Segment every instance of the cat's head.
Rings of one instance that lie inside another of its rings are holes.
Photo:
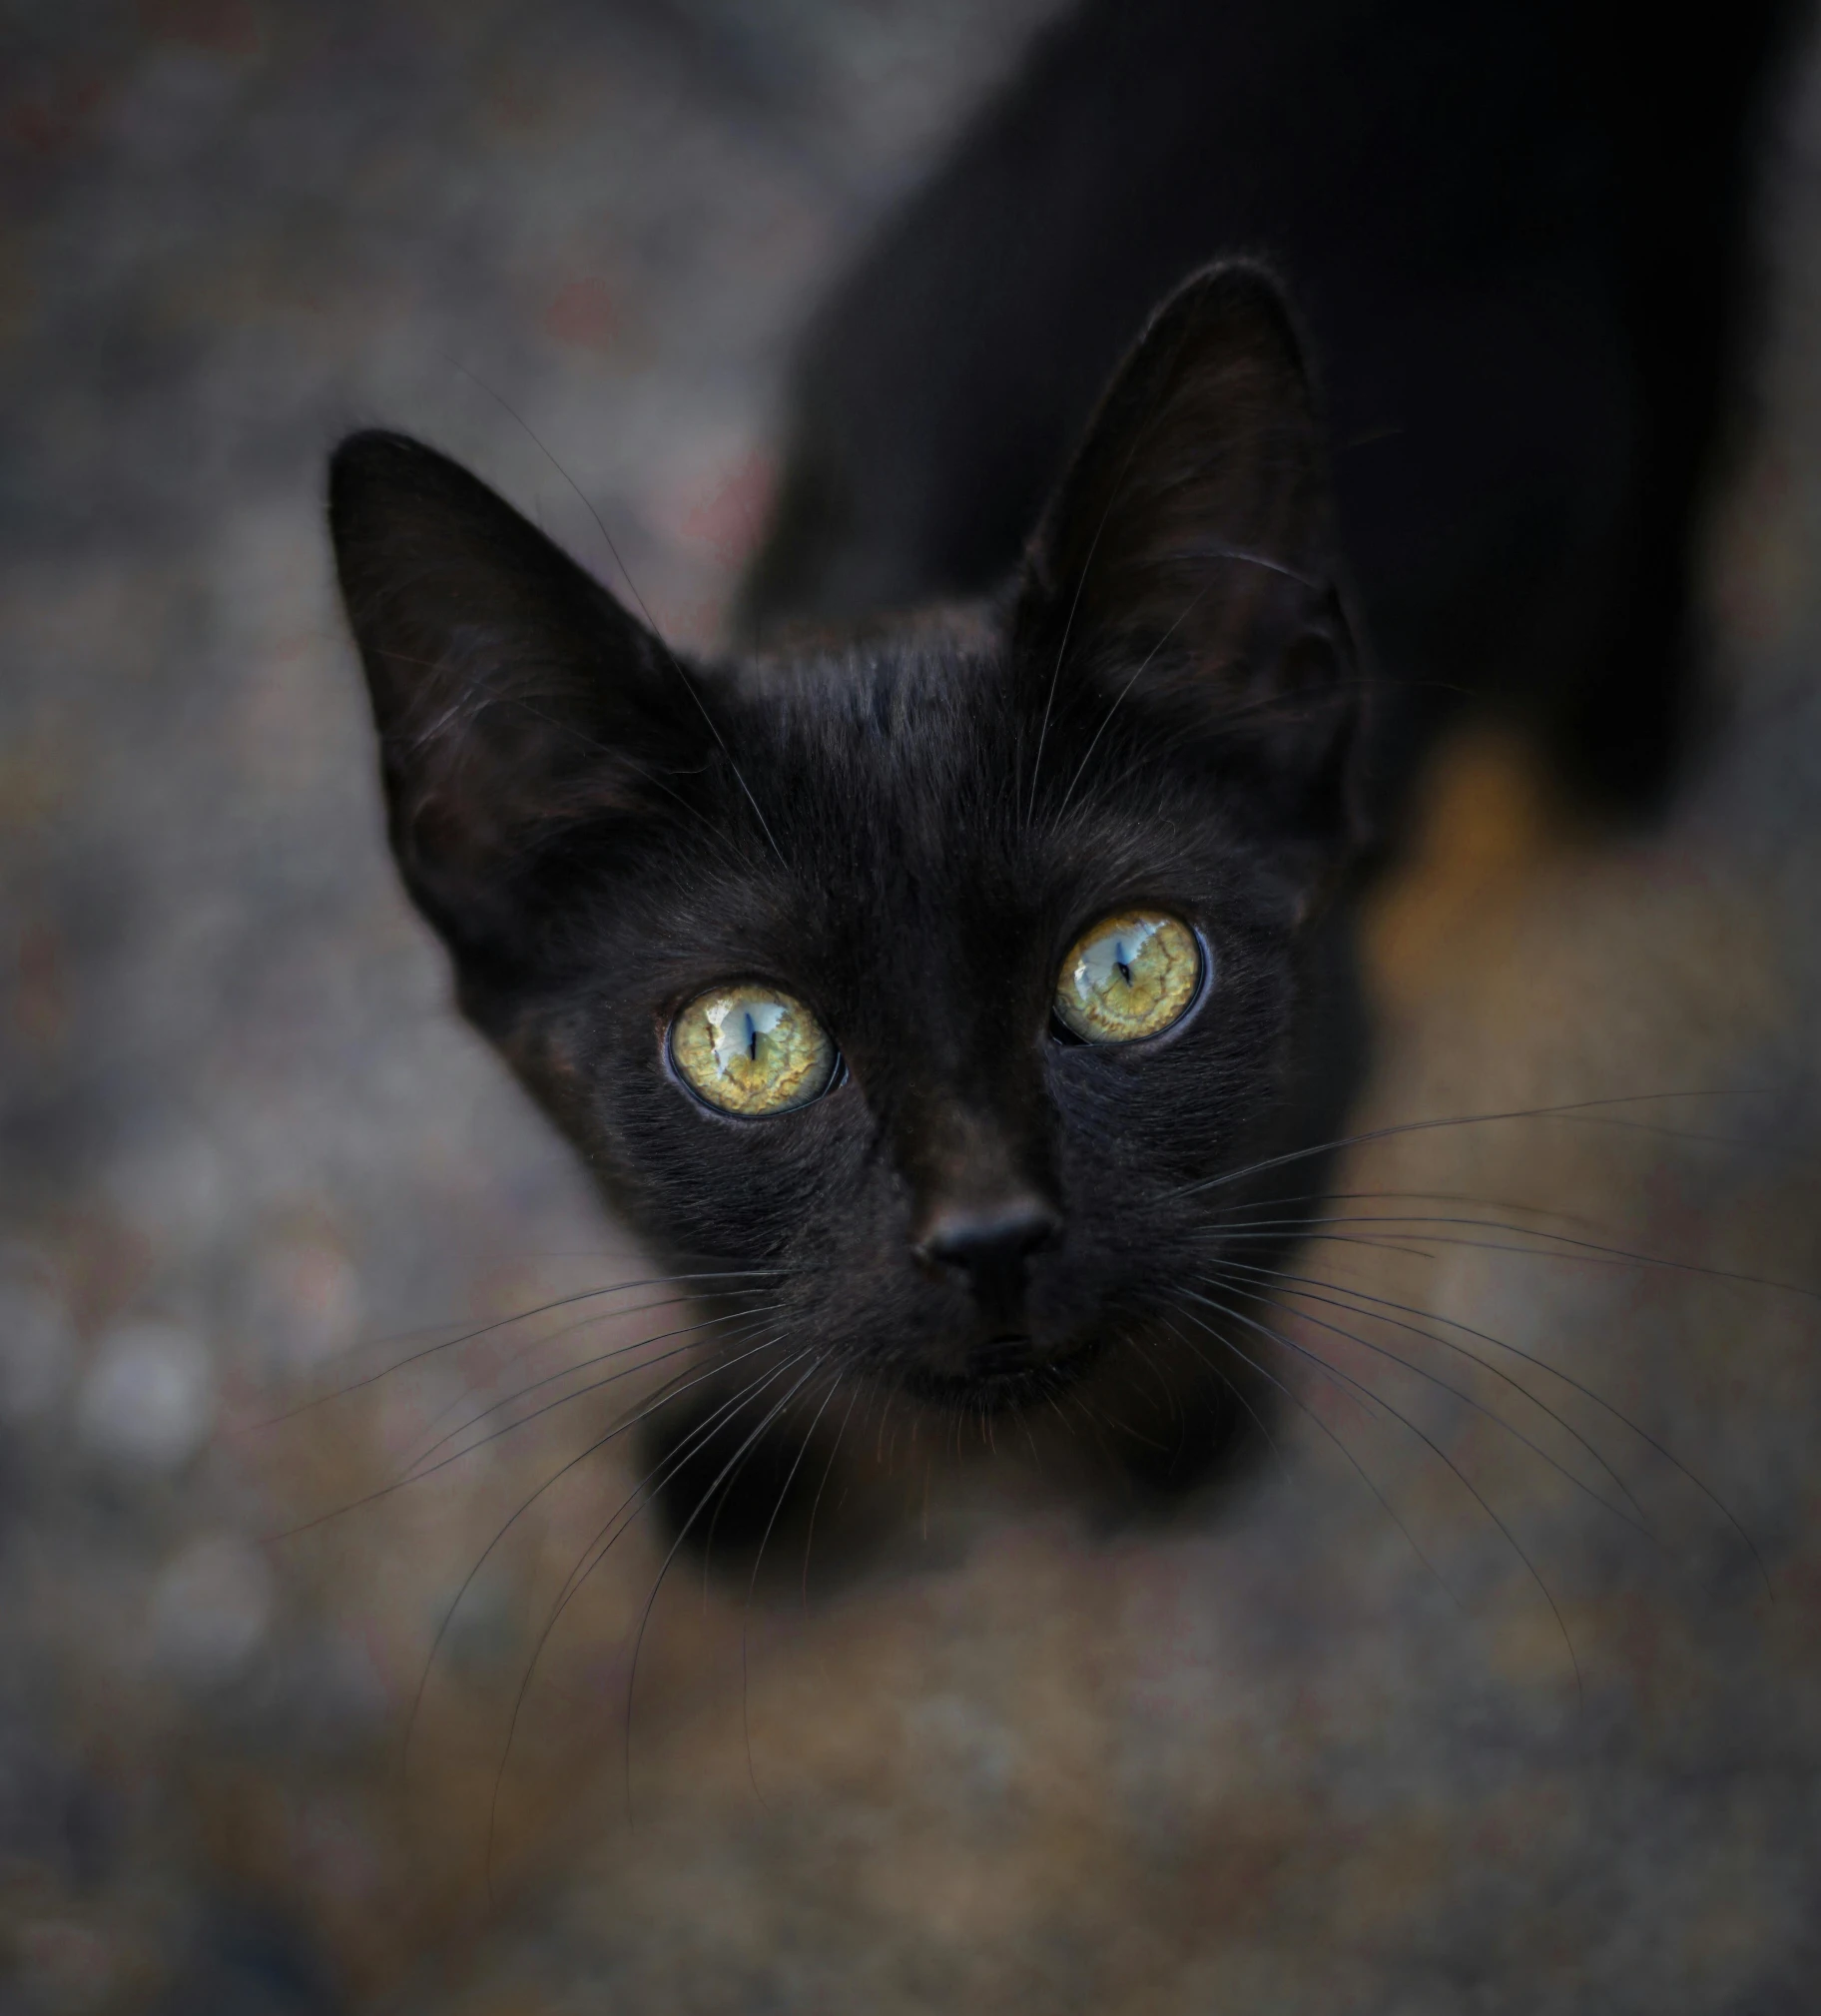
[[[685,661],[498,497],[441,455],[394,434],[356,434],[333,457],[330,518],[342,589],[373,697],[393,846],[409,893],[451,950],[463,1007],[559,1120],[617,1204],[657,1247],[690,1268],[762,1270],[780,1328],[815,1361],[981,1405],[1052,1390],[1118,1340],[1166,1321],[1205,1264],[1236,1168],[1307,1145],[1309,945],[1323,898],[1352,851],[1358,670],[1338,596],[1323,448],[1296,336],[1275,285],[1255,268],[1225,265],[1194,278],[1164,306],[1117,375],[1002,597],[783,653]]]

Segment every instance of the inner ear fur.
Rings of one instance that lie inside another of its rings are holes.
[[[378,735],[391,843],[407,888],[428,919],[469,966],[522,960],[540,907],[581,833],[648,808],[662,774],[700,766],[700,743],[676,705],[682,671],[660,642],[597,582],[488,487],[447,457],[400,434],[370,430],[346,438],[330,458],[328,515],[340,589],[365,673]]]
[[[1214,752],[1250,770],[1293,816],[1351,840],[1357,825],[1350,771],[1360,697],[1359,657],[1338,586],[1333,511],[1322,428],[1291,313],[1276,279],[1256,264],[1229,261],[1195,275],[1164,303],[1109,384],[1030,544],[1018,590],[1014,632],[1021,666],[1044,711],[1092,730],[1115,703],[1125,721],[1164,730],[1172,746]]]

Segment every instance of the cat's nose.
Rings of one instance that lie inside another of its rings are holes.
[[[983,1304],[999,1308],[1020,1298],[1026,1261],[1054,1242],[1062,1226],[1059,1214],[1049,1203],[1033,1193],[1022,1193],[981,1204],[939,1206],[920,1229],[912,1248],[916,1258],[929,1268],[964,1277]]]

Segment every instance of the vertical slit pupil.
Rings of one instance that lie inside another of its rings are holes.
[[[756,1063],[759,1031],[755,1020],[749,1009],[745,1016],[748,1039],[749,1058]]]

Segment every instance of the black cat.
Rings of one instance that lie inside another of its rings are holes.
[[[410,894],[452,951],[462,1005],[578,1146],[616,1207],[705,1294],[725,1337],[726,1382],[690,1385],[652,1473],[682,1529],[756,1464],[767,1523],[833,1381],[986,1415],[1088,1392],[1147,1449],[1145,1379],[1158,1377],[1179,1425],[1159,1480],[1192,1483],[1255,1399],[1240,1331],[1212,1341],[1192,1290],[1213,1265],[1271,1265],[1270,1204],[1315,1190],[1361,1060],[1347,922],[1363,843],[1396,813],[1442,695],[1465,684],[1523,699],[1594,782],[1632,802],[1661,789],[1687,700],[1687,550],[1734,345],[1746,133],[1776,10],[1736,6],[1696,48],[1622,7],[1242,4],[1088,8],[1058,31],[842,292],[810,342],[782,510],[748,598],[774,648],[686,663],[506,504],[434,451],[390,433],[356,434],[333,457],[329,511],[342,588],[373,696],[394,849]],[[1232,253],[1170,294],[1088,417],[1092,393],[1147,299],[1196,258]]]

